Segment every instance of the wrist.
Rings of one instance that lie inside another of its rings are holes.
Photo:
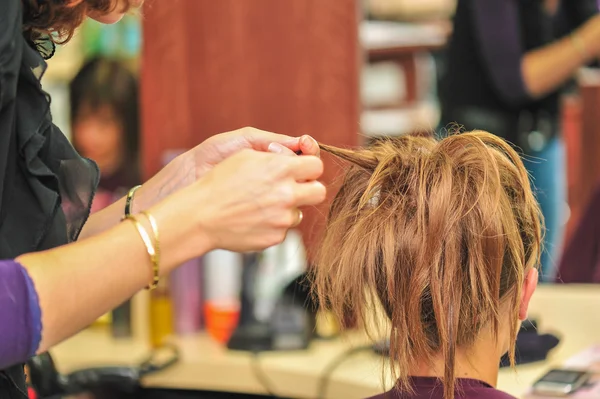
[[[215,248],[214,243],[204,226],[207,220],[200,204],[196,201],[190,202],[187,193],[183,192],[174,194],[166,201],[162,201],[150,208],[148,212],[153,215],[156,220],[161,242],[162,262],[165,273],[169,272],[186,261],[201,256]],[[183,204],[183,206],[178,206],[174,204]],[[174,198],[181,195],[181,198]]]
[[[586,22],[581,28],[576,30],[571,34],[571,38],[575,40],[574,46],[582,47],[585,54],[583,58],[583,62],[586,63],[590,62],[597,57],[597,55],[600,51],[600,15],[596,15]],[[578,51],[583,52],[580,48]],[[576,44],[577,40],[580,44]]]
[[[133,205],[133,211],[138,212],[148,209],[157,204],[166,198],[171,194],[187,186],[195,180],[193,163],[187,153],[179,156],[169,163],[155,175],[140,187]]]
[[[152,196],[151,193],[152,189],[148,183],[142,185],[136,190],[134,195],[131,199],[130,208],[130,214],[133,215],[137,214],[140,212],[148,209],[154,205],[153,201],[151,200]],[[125,208],[124,215],[127,216],[127,208]],[[126,199],[125,207],[127,207],[127,197]]]
[[[197,235],[197,240],[202,243],[203,253],[206,253],[219,248],[219,246],[216,237],[211,232],[211,227],[214,227],[215,223],[210,209],[207,205],[209,203],[202,201],[203,205],[198,207],[198,209],[194,212],[195,224],[195,235]],[[210,201],[210,198],[205,197],[206,201]]]
[[[213,232],[216,222],[214,217],[215,215],[214,204],[215,200],[212,196],[210,186],[206,179],[201,179],[192,185],[196,187],[190,187],[190,189],[196,191],[196,198],[192,209],[189,216],[193,219],[193,230],[191,234],[198,248],[202,250],[202,254],[218,249],[218,242]]]
[[[131,213],[136,214],[142,211],[149,209],[161,201],[168,196],[170,191],[169,186],[169,174],[162,171],[143,184],[141,186],[136,192],[131,205]]]

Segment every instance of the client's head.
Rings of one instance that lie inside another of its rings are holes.
[[[517,153],[500,138],[485,132],[477,131],[449,136],[440,140],[426,137],[406,136],[381,141],[366,149],[346,150],[323,145],[322,149],[350,163],[340,189],[332,203],[317,266],[315,286],[321,302],[331,307],[339,317],[351,316],[365,322],[373,311],[373,298],[381,304],[391,323],[390,348],[399,389],[410,389],[409,376],[440,376],[443,380],[446,398],[454,398],[455,378],[467,376],[494,384],[500,357],[508,351],[514,363],[514,346],[519,324],[526,317],[529,300],[537,284],[537,269],[541,248],[541,214],[531,189],[527,172]]]

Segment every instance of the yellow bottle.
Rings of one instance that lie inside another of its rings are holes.
[[[150,325],[150,340],[151,346],[155,348],[161,346],[169,336],[173,335],[173,306],[169,291],[169,284],[167,278],[162,278],[157,287],[157,288],[150,292],[150,305],[149,303],[150,319],[149,321]]]

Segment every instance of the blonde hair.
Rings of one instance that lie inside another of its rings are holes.
[[[515,150],[502,139],[481,130],[448,136],[440,140],[429,137],[406,136],[380,141],[368,149],[350,150],[321,145],[322,150],[351,163],[340,188],[331,205],[324,237],[317,259],[314,285],[321,304],[329,306],[339,318],[352,317],[365,325],[372,309],[365,306],[374,299],[380,301],[391,322],[390,352],[398,389],[411,391],[407,370],[418,361],[432,362],[436,356],[443,355],[445,366],[443,381],[445,399],[453,399],[455,390],[455,359],[457,348],[470,347],[485,324],[490,323],[494,333],[498,334],[501,301],[507,301],[512,310],[510,359],[514,365],[514,344],[518,327],[518,312],[525,271],[539,264],[543,220],[539,207],[530,187],[527,171]]]

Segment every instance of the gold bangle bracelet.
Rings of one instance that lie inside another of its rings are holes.
[[[152,232],[153,230],[155,252],[157,260],[157,270],[155,270],[153,285],[158,285],[159,266],[161,253],[160,248],[160,242],[159,237],[158,224],[156,220],[152,214],[147,211],[140,212],[147,218],[151,226]]]
[[[123,220],[131,216],[132,212],[131,213],[133,203],[133,199],[136,192],[140,187],[141,189],[141,185],[137,185],[137,186],[132,187],[129,191],[126,197],[126,201],[125,205],[124,214]]]
[[[152,269],[153,275],[152,282],[145,288],[151,290],[155,289],[158,285],[159,281],[159,255],[153,242],[148,233],[141,223],[139,222],[135,216],[130,215],[126,217],[127,220],[131,220],[134,224],[141,238],[145,245],[152,264]]]

